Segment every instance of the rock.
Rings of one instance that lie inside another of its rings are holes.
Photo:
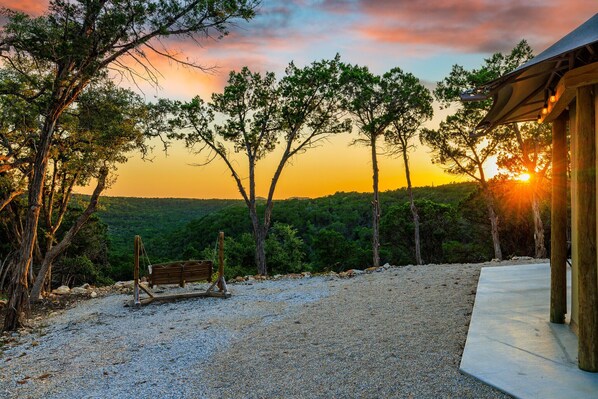
[[[388,263],[385,263],[382,267],[386,269],[390,268],[392,266]]]
[[[71,290],[71,294],[81,295],[82,294],[86,294],[88,290],[82,287],[75,287]]]
[[[8,302],[7,300],[0,300],[0,308],[2,308],[6,306]]]
[[[241,276],[237,276],[234,280],[236,282],[244,282],[245,280],[245,278]]]
[[[339,274],[338,272],[338,277],[342,278],[346,278],[350,276],[348,272],[340,272]]]
[[[298,279],[303,278],[303,275],[302,274],[292,273],[290,274],[288,274],[287,277],[293,279]]]
[[[53,295],[54,294],[59,295],[66,295],[70,293],[71,291],[71,290],[68,286],[64,285],[52,290]]]
[[[493,262],[500,262],[500,259],[496,258],[494,258],[490,261]]]
[[[87,283],[84,284],[80,287],[86,290],[90,289],[91,287],[91,285]]]
[[[351,277],[358,275],[360,275],[366,273],[362,270],[356,269],[351,269],[347,271],[348,275]]]
[[[302,272],[301,275],[306,278],[307,278],[311,277],[311,273],[309,272]]]
[[[114,286],[117,288],[132,288],[134,284],[134,281],[132,280],[128,281],[120,281],[115,283]]]
[[[91,299],[92,298],[95,298],[99,295],[94,291],[93,290],[90,294]]]
[[[365,269],[365,272],[368,273],[372,273],[378,270],[380,268],[376,267],[369,267]]]
[[[532,260],[535,258],[528,256],[514,256],[510,259],[513,260]]]
[[[277,274],[272,277],[275,281],[276,280],[281,279],[283,276],[281,274]]]

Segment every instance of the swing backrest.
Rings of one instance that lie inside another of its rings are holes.
[[[212,283],[213,267],[213,262],[208,260],[190,260],[186,261],[179,261],[152,265],[149,277],[149,286],[169,284],[177,284],[184,288],[185,283],[190,282],[207,281]]]

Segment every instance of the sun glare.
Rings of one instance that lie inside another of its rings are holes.
[[[526,173],[523,173],[517,177],[516,180],[518,180],[522,182],[527,182],[529,181],[531,177],[530,174]]]

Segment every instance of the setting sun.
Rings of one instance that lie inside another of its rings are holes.
[[[515,179],[523,182],[529,182],[530,178],[531,178],[530,174],[526,173],[522,173]]]

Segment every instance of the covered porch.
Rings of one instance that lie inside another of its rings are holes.
[[[483,86],[462,95],[462,101],[493,100],[492,108],[478,126],[479,134],[500,125],[521,122],[552,123],[552,152],[551,255],[549,264],[482,269],[474,310],[460,370],[519,398],[596,398],[598,394],[598,309],[597,200],[598,78],[598,13],[543,52],[515,70]],[[570,249],[571,267],[567,265]]]

